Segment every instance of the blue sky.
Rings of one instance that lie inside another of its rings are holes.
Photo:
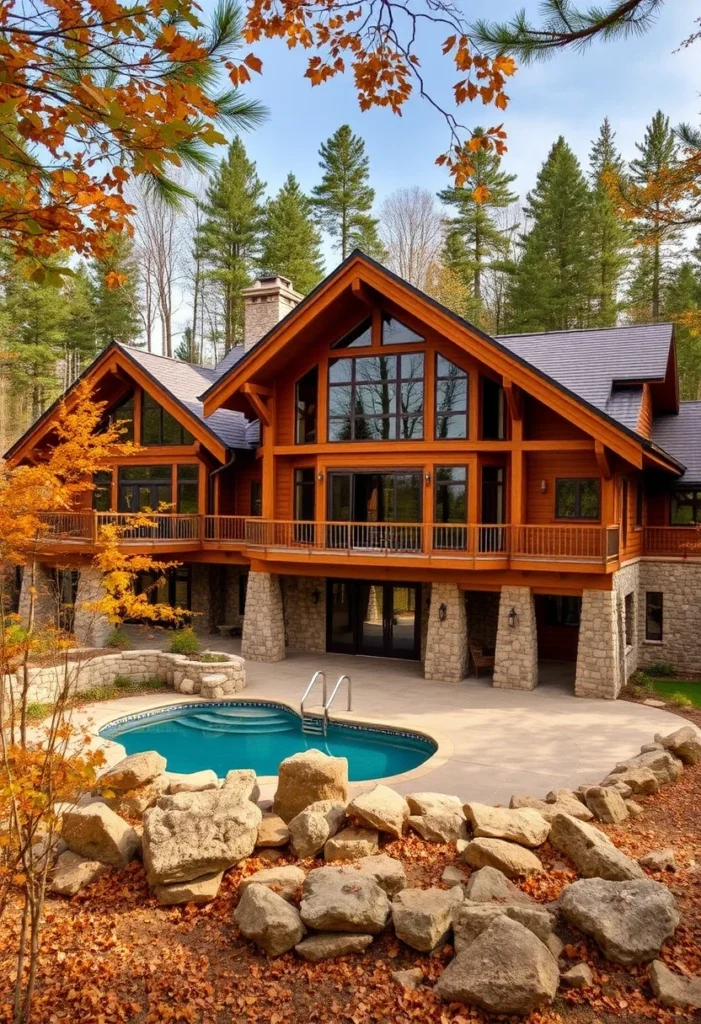
[[[547,62],[520,69],[509,83],[510,104],[502,119],[509,136],[504,168],[518,175],[516,186],[522,197],[531,186],[550,146],[559,134],[563,135],[584,162],[603,117],[608,116],[617,135],[617,143],[627,159],[635,155],[634,146],[655,110],[662,107],[674,124],[684,121],[700,122],[701,44],[675,53],[681,41],[691,32],[700,9],[693,0],[669,0],[649,34],[620,43],[595,45],[583,54],[565,53]],[[401,118],[386,110],[360,112],[349,75],[313,89],[303,75],[307,58],[302,50],[291,51],[280,41],[266,41],[253,47],[264,63],[263,75],[253,75],[250,91],[267,105],[271,115],[263,127],[245,136],[246,146],[270,192],[275,192],[291,169],[307,191],[319,180],[318,147],[344,121],[366,140],[377,207],[385,196],[400,187],[419,185],[436,192],[449,182],[445,171],[434,164],[435,157],[446,148],[447,133],[443,118],[417,97],[411,99]],[[427,39],[421,53],[423,70],[437,97],[449,103],[456,74],[439,48],[447,32],[441,31],[436,39]],[[481,16],[505,20],[524,3],[477,0],[470,4],[461,2],[469,20]],[[465,105],[459,115],[469,126],[499,123],[498,111],[479,102]],[[537,18],[537,5],[530,0],[525,8]],[[329,250],[328,270],[335,262]]]

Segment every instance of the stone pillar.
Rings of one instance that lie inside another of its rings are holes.
[[[74,612],[74,633],[81,646],[103,647],[113,627],[106,616],[85,606],[99,600],[104,594],[102,583],[102,573],[94,567],[88,567],[80,570]]]
[[[213,591],[219,583],[219,566],[206,564],[191,563],[191,581],[190,602],[192,614],[192,628],[201,635],[208,635],[213,632],[215,624],[212,620],[214,610]],[[222,616],[219,621],[224,622],[226,618]]]
[[[250,571],[248,577],[245,612],[242,637],[242,656],[247,659],[264,662],[276,662],[285,659],[285,636],[282,597],[278,575]]]
[[[538,652],[535,607],[532,593],[529,587],[503,586],[500,595],[493,679],[494,687],[524,690],[533,690],[538,682]],[[516,613],[514,625],[509,624],[512,608]]]
[[[284,614],[286,643],[292,649],[317,652],[326,652],[326,579],[321,577],[286,576],[281,578]]]
[[[34,625],[36,629],[49,625],[56,626],[58,618],[58,597],[54,574],[51,568],[42,563],[35,562],[32,575],[32,564],[27,564],[22,571],[22,579],[18,607],[18,611],[22,625],[27,626],[30,608],[30,594],[32,586],[32,581],[36,594],[34,604]]]
[[[434,583],[431,589],[431,599],[425,648],[424,675],[426,679],[443,682],[459,682],[465,677],[467,668],[467,623],[464,591],[460,590],[456,584]]]
[[[575,691],[576,696],[616,699],[622,684],[621,661],[621,627],[618,595],[615,590],[608,591],[587,590],[583,592],[576,668]]]

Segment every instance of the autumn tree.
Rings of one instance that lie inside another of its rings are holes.
[[[302,190],[295,176],[290,173],[276,196],[267,202],[263,226],[263,235],[259,264],[264,272],[278,274],[288,278],[299,293],[305,295],[317,285],[325,272],[319,232],[313,218],[311,202]]]
[[[380,207],[380,236],[386,250],[388,267],[415,287],[425,290],[433,269],[439,261],[444,232],[441,213],[431,192],[418,186],[410,188],[399,189],[386,198]]]
[[[311,201],[320,224],[333,239],[342,259],[346,258],[354,248],[362,248],[368,255],[380,258],[384,255],[384,249],[377,233],[378,222],[371,214],[375,193],[369,182],[369,161],[362,138],[354,134],[349,125],[342,125],[319,149],[319,166],[323,172],[320,184],[313,188]]]
[[[630,260],[631,234],[629,228],[619,214],[610,195],[609,183],[612,177],[624,173],[623,161],[615,146],[615,135],[607,118],[605,118],[590,153],[589,174],[591,189],[591,208],[589,226],[591,237],[593,268],[593,286],[591,320],[592,325],[602,327],[615,325],[618,313],[620,281]]]
[[[224,348],[226,353],[243,339],[243,303],[240,291],[249,284],[259,263],[265,212],[263,201],[265,185],[258,177],[255,163],[249,160],[242,140],[237,136],[229,147],[228,154],[211,176],[202,205],[202,221],[194,243],[202,257],[205,273],[217,287],[220,294],[224,325]]]

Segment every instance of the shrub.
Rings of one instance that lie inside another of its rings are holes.
[[[131,677],[124,675],[117,675],[113,681],[113,686],[120,690],[128,690],[134,688],[134,685]]]
[[[228,657],[223,654],[208,653],[204,653],[199,660],[204,663],[221,663],[228,662]]]
[[[26,712],[28,721],[38,722],[46,718],[51,714],[53,706],[51,703],[28,703]]]
[[[654,677],[670,677],[674,675],[674,669],[672,665],[668,663],[654,663],[647,666],[646,671],[647,675]]]
[[[694,707],[693,701],[689,697],[682,693],[677,692],[673,694],[668,698],[669,702],[679,707]]]
[[[200,645],[197,636],[192,628],[188,626],[177,630],[172,633],[169,644],[169,649],[171,653],[187,655],[196,654],[199,650]]]
[[[116,648],[122,650],[128,649],[132,646],[131,642],[125,630],[120,627],[115,627],[108,636],[105,642],[105,646],[111,648]]]
[[[652,689],[652,681],[649,675],[638,670],[630,679],[628,685],[637,690],[647,691]]]

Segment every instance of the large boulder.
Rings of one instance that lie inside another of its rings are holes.
[[[89,860],[95,860],[108,865],[121,867],[129,863],[137,854],[140,844],[139,836],[135,830],[104,803],[95,802],[83,807],[77,807],[63,814],[62,823],[62,837],[71,851]]]
[[[303,897],[300,909],[302,919],[307,926],[319,931],[344,932],[375,935],[380,933],[386,925],[390,914],[390,904],[386,894],[373,877],[356,871],[352,868],[335,868],[327,867],[313,870],[308,874],[303,887]]]
[[[240,801],[249,800],[255,803],[260,799],[260,792],[255,771],[251,769],[233,769],[228,772],[221,787],[233,798]]]
[[[281,955],[300,943],[306,932],[298,911],[280,896],[264,885],[251,885],[245,889],[234,914],[235,923],[242,934],[253,941],[271,956]]]
[[[466,822],[463,814],[450,810],[439,810],[420,815],[410,815],[408,819],[408,825],[426,841],[444,844],[467,838],[467,831]]]
[[[305,939],[295,947],[296,952],[305,960],[315,963],[353,953],[361,953],[373,942],[373,935],[329,933],[330,934],[319,933]]]
[[[49,885],[50,891],[61,895],[74,896],[87,885],[95,881],[108,870],[108,866],[100,861],[87,859],[69,850],[67,850],[60,854],[54,867]]]
[[[421,792],[407,795],[406,798],[411,814],[415,816],[436,813],[450,812],[459,814],[464,818],[463,803],[459,797],[440,793]]]
[[[274,799],[273,810],[287,823],[311,804],[329,800],[346,805],[348,801],[348,763],[346,758],[330,756],[319,750],[311,749],[291,756],[281,762],[278,769],[278,787]]]
[[[353,860],[362,857],[370,856],[378,852],[379,834],[377,830],[353,826],[349,826],[339,832],[327,841],[324,847],[324,858],[327,862]]]
[[[475,838],[491,838],[509,841],[533,848],[542,845],[546,840],[550,831],[550,825],[537,810],[529,808],[510,809],[494,807],[473,802],[464,806],[465,815],[472,828]]]
[[[450,935],[454,910],[464,899],[461,887],[454,887],[447,890],[410,888],[404,889],[395,896],[392,903],[392,920],[397,937],[413,948],[421,952],[429,952],[447,941]]]
[[[559,969],[556,961],[544,944],[530,931],[516,921],[501,915],[457,956],[440,976],[434,990],[437,996],[446,1002],[460,1002],[499,1014],[526,1014],[551,1003],[555,996],[559,982]]]
[[[219,778],[213,770],[209,769],[199,771],[190,773],[175,773],[170,775],[170,780],[169,793],[174,794],[182,792],[193,792],[204,791],[212,789],[218,789],[220,785]]]
[[[644,873],[637,863],[626,856],[612,841],[607,835],[595,827],[565,814],[559,814],[553,821],[550,836],[550,842],[553,847],[566,855],[574,864],[580,874],[587,878],[598,877],[613,881],[620,881],[644,878]]]
[[[555,801],[544,801],[528,795],[518,794],[512,796],[510,802],[510,809],[530,808],[538,811],[546,821],[551,822],[557,813],[568,813],[577,818],[587,821],[592,820],[593,816],[592,812],[581,802],[569,791],[561,791],[562,795]]]
[[[363,793],[352,800],[347,809],[347,817],[397,838],[401,838],[406,823],[409,817],[409,806],[404,797],[388,787],[380,784],[368,793]]]
[[[701,737],[692,726],[685,726],[665,736],[655,736],[656,740],[659,740],[662,746],[685,764],[692,765],[701,762]]]
[[[679,1007],[686,1009],[692,1009],[701,1008],[701,977],[690,977],[674,974],[661,960],[655,960],[649,967],[648,974],[651,986],[656,997],[662,1005],[670,1008]]]
[[[651,795],[659,791],[660,784],[656,775],[649,767],[631,767],[622,772],[607,776],[602,782],[602,786],[606,787],[622,783],[628,787],[633,795]]]
[[[238,887],[242,892],[251,885],[264,885],[289,902],[294,902],[297,895],[306,877],[306,873],[298,867],[292,865],[263,869],[242,879]]]
[[[627,772],[631,768],[648,768],[656,775],[658,782],[662,785],[677,781],[683,772],[683,765],[681,761],[667,750],[657,750],[639,754],[633,758],[618,764],[610,774],[615,775]]]
[[[465,889],[465,896],[474,903],[488,903],[495,902],[507,904],[512,903],[533,904],[533,900],[510,881],[506,877],[500,870],[490,866],[485,866],[471,875]]]
[[[292,847],[299,860],[315,856],[323,850],[327,841],[340,830],[345,818],[345,804],[330,800],[324,800],[311,804],[289,821],[288,826]]]
[[[218,894],[223,876],[223,872],[214,872],[189,881],[154,885],[154,894],[159,903],[165,906],[176,905],[185,903],[204,904],[212,901]]]
[[[653,871],[660,872],[664,871],[673,872],[677,871],[678,867],[676,860],[675,853],[671,847],[655,850],[649,852],[638,859],[639,864],[643,867]]]
[[[567,921],[595,939],[607,959],[626,966],[649,961],[657,957],[664,942],[673,935],[680,921],[680,915],[673,895],[663,884],[651,880],[613,881],[596,878],[580,880],[568,886],[562,891],[559,902],[560,910]]]
[[[377,854],[360,858],[352,864],[355,869],[372,877],[388,896],[393,896],[407,886],[407,880],[405,870],[402,863],[386,854]]]
[[[290,835],[288,827],[278,815],[268,813],[264,814],[258,829],[256,844],[256,848],[275,848],[284,846],[290,841]]]
[[[240,862],[253,852],[262,815],[260,809],[248,799],[240,800],[237,792],[224,789],[180,794],[162,798],[157,806],[147,811],[144,817],[143,858],[150,884],[189,881],[208,874],[225,870]]]
[[[587,806],[597,819],[605,823],[620,824],[629,818],[629,814],[625,802],[621,794],[613,787],[598,786],[589,788],[583,793]]]
[[[531,850],[517,844],[497,839],[477,838],[468,843],[461,855],[462,859],[471,867],[477,869],[490,866],[503,872],[507,877],[512,878],[531,875],[543,871],[543,866],[540,860]]]
[[[100,776],[97,781],[97,787],[100,791],[109,790],[115,793],[123,793],[131,791],[150,782],[165,771],[167,762],[165,758],[155,751],[146,751],[127,756]]]
[[[543,942],[547,944],[553,934],[553,915],[546,909],[534,903],[533,905],[513,904],[501,905],[492,903],[476,904],[467,899],[454,910],[453,917],[454,946],[457,955],[465,949],[487,928],[501,915],[517,921],[538,937]]]
[[[124,793],[120,793],[113,799],[106,800],[109,806],[119,815],[140,819],[149,808],[155,805],[162,796],[169,790],[169,777],[165,774],[161,774],[149,782],[131,791]]]

